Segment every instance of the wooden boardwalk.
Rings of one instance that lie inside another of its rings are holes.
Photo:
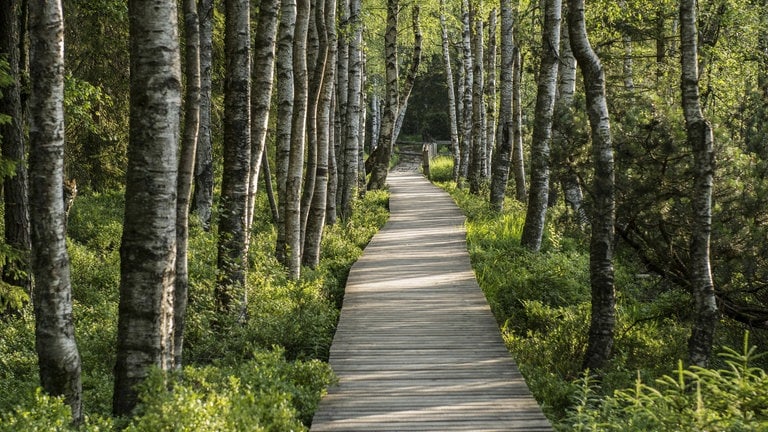
[[[448,195],[416,173],[392,172],[389,177],[391,194],[389,222],[373,239],[351,271],[338,327],[331,350],[330,362],[340,381],[321,402],[313,420],[312,431],[547,431],[552,430],[504,346],[499,330],[471,269],[463,227],[464,217]]]

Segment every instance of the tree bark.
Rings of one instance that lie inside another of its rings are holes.
[[[497,44],[496,40],[497,24],[497,11],[494,7],[489,15],[488,24],[488,49],[486,53],[486,64],[485,68],[486,74],[485,97],[486,101],[485,130],[485,156],[483,161],[482,178],[486,181],[491,175],[493,151],[495,146],[496,132],[496,72]]]
[[[307,60],[307,38],[310,10],[310,0],[297,0],[296,12],[295,35],[293,43],[294,107],[292,117],[291,139],[286,188],[286,193],[281,199],[285,204],[284,218],[286,237],[286,264],[289,275],[292,279],[299,279],[301,267],[302,238],[301,233],[301,210],[300,206],[303,175],[308,93]]]
[[[36,0],[29,4],[30,62],[31,81],[30,108],[30,212],[35,215],[31,222],[32,268],[36,284],[33,301],[35,314],[35,345],[38,356],[41,387],[51,395],[64,396],[65,403],[71,408],[74,422],[79,423],[82,418],[81,360],[75,339],[72,309],[69,257],[66,250],[65,235],[66,230],[63,202],[64,114],[63,110],[64,92],[64,28],[62,6],[59,0]]]
[[[252,225],[259,178],[263,157],[265,151],[273,89],[277,25],[280,0],[261,0],[258,9],[257,27],[254,38],[251,78],[251,151],[250,174],[248,189],[248,205],[246,213],[246,224],[248,235],[246,242],[250,242],[250,230]]]
[[[304,245],[303,264],[313,268],[319,265],[321,240],[326,216],[326,207],[328,200],[328,187],[329,157],[334,153],[330,147],[332,128],[333,96],[335,79],[337,43],[335,20],[336,14],[336,0],[325,0],[325,14],[316,18],[318,24],[324,20],[324,26],[319,26],[319,32],[325,34],[327,49],[327,60],[324,78],[322,84],[318,108],[317,131],[318,153],[315,184],[312,202],[309,212]],[[324,36],[320,36],[321,42]]]
[[[251,84],[250,39],[250,4],[248,0],[225,0],[225,54],[227,66],[225,70],[223,166],[220,205],[217,265],[218,275],[215,293],[218,313],[225,314],[232,310],[233,302],[237,300],[243,302],[239,306],[244,308],[247,303],[245,285],[247,262],[247,232],[246,219],[251,156],[250,130],[250,90]]]
[[[484,121],[485,107],[483,98],[484,94],[483,46],[483,25],[482,20],[477,19],[475,23],[475,32],[473,36],[474,65],[472,89],[472,111],[471,148],[469,164],[468,180],[471,194],[479,194],[483,178],[482,167],[485,156],[485,125]]]
[[[605,77],[603,68],[588,39],[584,16],[584,0],[568,0],[568,23],[571,47],[582,73],[586,93],[587,109],[592,135],[592,155],[594,166],[593,193],[594,199],[594,212],[592,218],[592,231],[590,245],[590,278],[592,294],[591,319],[587,349],[582,368],[593,370],[602,368],[610,357],[613,344],[615,321],[615,297],[613,259],[615,212],[614,164],[610,123],[605,92]]]
[[[718,314],[710,263],[710,243],[712,216],[712,195],[714,168],[714,148],[712,127],[703,115],[700,104],[699,87],[699,64],[697,48],[696,0],[680,0],[681,72],[682,105],[684,113],[687,137],[687,142],[694,156],[694,182],[691,200],[693,215],[690,250],[690,280],[695,306],[692,332],[688,345],[688,353],[691,364],[706,367],[710,358]]]
[[[20,61],[19,4],[18,0],[7,0],[0,7],[0,55],[5,54],[8,62],[10,75],[14,78],[13,83],[3,89],[0,98],[0,113],[10,117],[9,123],[0,125],[0,140],[2,144],[2,153],[4,160],[14,163],[14,172],[2,178],[4,207],[4,242],[18,254],[20,260],[7,262],[1,276],[5,282],[22,288],[31,296],[32,282],[29,261],[31,248],[27,180],[26,154],[23,130]]]
[[[281,0],[281,12],[278,30],[278,41],[276,62],[277,100],[276,151],[276,172],[278,203],[278,214],[280,218],[277,224],[276,257],[279,262],[287,267],[287,241],[285,227],[285,223],[287,184],[291,147],[291,138],[294,103],[294,92],[293,49],[297,7],[296,0]]]
[[[509,174],[512,149],[512,132],[513,126],[512,107],[514,63],[514,44],[513,29],[514,23],[511,4],[511,0],[501,0],[500,4],[501,20],[501,59],[500,82],[500,99],[497,134],[496,150],[493,154],[493,166],[489,201],[493,210],[502,211]]]
[[[183,340],[188,294],[188,266],[189,206],[194,171],[196,150],[199,127],[200,109],[200,77],[199,22],[195,0],[184,0],[183,6],[185,39],[186,39],[185,66],[187,82],[185,98],[185,109],[184,128],[178,174],[176,217],[176,272],[174,302],[174,368],[180,370],[182,365]]]
[[[463,112],[461,151],[459,174],[460,179],[468,177],[470,168],[470,153],[472,150],[472,136],[473,94],[472,90],[474,81],[473,72],[473,59],[471,39],[471,27],[470,4],[469,0],[462,0],[462,25],[463,29],[462,36],[463,69],[464,72]]]
[[[349,25],[350,33],[348,49],[348,70],[346,106],[344,117],[346,121],[345,128],[341,133],[345,133],[346,137],[342,143],[343,163],[340,164],[340,193],[339,209],[341,218],[345,220],[351,217],[352,205],[357,187],[358,177],[358,148],[362,145],[360,141],[360,128],[362,69],[362,25],[360,0],[350,0],[349,5]]]
[[[120,252],[121,271],[117,350],[113,412],[119,416],[130,415],[139,400],[136,385],[144,380],[152,366],[168,372],[173,366],[173,302],[176,247],[177,149],[179,138],[179,115],[181,103],[181,82],[176,1],[129,0],[131,69],[130,92],[130,136],[126,182],[124,227]]]
[[[558,67],[561,11],[561,0],[545,0],[544,5],[544,26],[542,34],[542,43],[543,51],[540,67],[533,135],[531,150],[531,184],[528,201],[528,206],[521,241],[522,245],[533,251],[538,251],[541,245],[548,201],[550,165],[550,145]]]
[[[192,207],[199,218],[203,227],[206,231],[210,229],[211,210],[213,202],[213,186],[214,182],[211,128],[212,63],[213,7],[213,0],[198,0],[198,16],[200,28],[200,109],[199,130],[195,161],[195,183]]]
[[[440,11],[439,11],[441,30],[442,50],[446,73],[448,92],[448,105],[450,129],[451,148],[453,159],[453,166],[452,177],[455,182],[458,181],[459,173],[460,153],[456,105],[455,89],[450,54],[449,45],[450,41],[448,35],[446,20],[445,0],[440,0]]]
[[[420,26],[420,8],[418,4],[412,4],[412,26],[414,37],[414,42],[412,58],[410,67],[401,87],[400,104],[393,134],[392,140],[394,145],[398,139],[407,110],[409,100],[417,75],[421,59],[422,41],[422,36]]]
[[[527,191],[523,149],[522,130],[522,100],[521,96],[522,78],[522,60],[520,50],[515,46],[513,56],[514,56],[513,73],[513,95],[512,122],[513,126],[512,133],[512,145],[513,149],[512,158],[512,166],[515,182],[515,195],[517,200],[524,203],[527,201]]]
[[[386,185],[386,179],[388,171],[388,166],[393,144],[393,136],[398,110],[400,93],[398,79],[398,68],[397,33],[399,10],[399,0],[387,0],[387,22],[385,36],[385,79],[386,97],[382,120],[381,132],[377,149],[369,156],[373,162],[370,170],[371,176],[367,186],[369,190],[384,189]]]

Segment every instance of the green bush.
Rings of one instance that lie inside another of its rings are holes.
[[[451,156],[438,156],[430,161],[430,180],[434,182],[448,182],[453,180],[453,160]]]

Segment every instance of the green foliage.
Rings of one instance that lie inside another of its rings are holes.
[[[430,181],[441,183],[444,182],[448,182],[452,180],[453,160],[451,156],[438,156],[430,161]]]
[[[0,432],[95,432],[113,431],[113,424],[111,419],[99,416],[85,418],[83,424],[76,427],[71,424],[71,410],[63,401],[62,397],[54,397],[44,394],[42,390],[37,388],[32,396],[33,401],[29,408],[19,405],[12,412],[0,415]]]
[[[595,383],[587,376],[579,379],[573,407],[560,425],[559,430],[580,431],[762,431],[768,430],[768,376],[763,369],[752,366],[753,362],[766,353],[757,354],[754,346],[750,347],[746,335],[741,353],[727,347],[719,354],[725,364],[725,369],[706,369],[693,366],[689,369],[684,369],[680,361],[675,375],[665,375],[648,385],[638,376],[633,387],[617,390],[613,395],[603,398],[597,397]]]

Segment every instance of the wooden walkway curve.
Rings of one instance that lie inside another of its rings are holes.
[[[547,431],[552,429],[505,348],[497,325],[472,271],[467,251],[463,216],[448,194],[432,185],[419,174],[412,172],[394,172],[389,175],[391,216],[384,228],[375,236],[351,271],[338,327],[331,350],[330,363],[340,380],[321,402],[313,420],[312,431]]]

